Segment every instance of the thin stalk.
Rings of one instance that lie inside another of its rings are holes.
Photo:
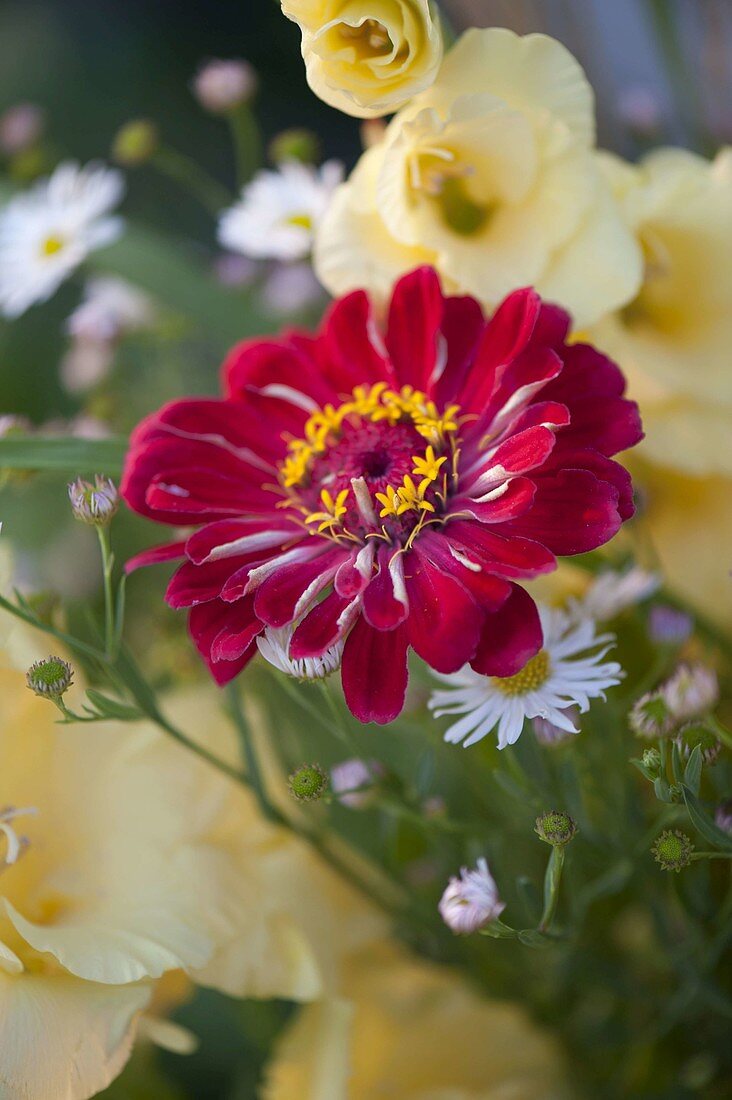
[[[246,765],[246,773],[250,786],[256,797],[261,811],[266,818],[278,824],[285,824],[285,818],[272,804],[269,799],[248,723],[241,707],[241,701],[237,684],[231,683],[227,690],[229,700],[228,713],[237,731],[244,756]]]
[[[112,574],[114,559],[111,549],[109,531],[108,526],[100,525],[96,528],[100,546],[102,561],[105,613],[105,654],[108,659],[112,658],[115,634],[115,625],[114,602],[112,580]]]
[[[161,146],[148,162],[159,171],[187,191],[215,217],[226,207],[232,204],[232,196],[227,189],[214,179],[193,159],[168,146]]]
[[[538,932],[547,932],[553,920],[558,903],[560,886],[565,857],[564,846],[553,846],[547,866],[544,888],[544,910],[538,928]]]
[[[240,189],[248,182],[261,165],[263,158],[260,132],[254,115],[248,104],[241,104],[229,114],[228,118],[235,152],[237,185]]]

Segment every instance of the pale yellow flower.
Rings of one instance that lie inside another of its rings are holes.
[[[730,362],[732,330],[732,149],[726,148],[712,162],[682,149],[660,149],[634,167],[606,154],[601,161],[629,224],[643,250],[646,268],[640,293],[621,310],[612,313],[591,329],[592,339],[618,361],[629,379],[630,393],[640,404],[646,437],[638,449],[637,469],[647,511],[644,519],[670,584],[716,618],[732,623],[732,602],[729,577],[732,518],[732,373]]]
[[[623,222],[594,154],[594,107],[592,91],[579,64],[561,44],[543,35],[520,37],[505,29],[467,31],[447,56],[435,83],[396,115],[387,128],[383,140],[367,149],[349,180],[337,190],[316,234],[315,263],[320,280],[336,295],[362,285],[384,298],[397,276],[423,262],[435,265],[449,290],[472,294],[490,308],[519,286],[532,284],[545,296],[571,309],[577,324],[582,326],[632,298],[640,285],[641,251]]]
[[[313,1004],[304,1008],[280,1043],[268,1071],[263,1100],[423,1100],[557,1100],[565,1095],[561,1060],[553,1041],[532,1024],[520,1007],[479,997],[455,971],[417,959],[395,944],[385,944],[357,956],[347,974],[344,999]]]
[[[328,104],[356,117],[369,118],[391,113],[431,84],[437,73],[442,57],[442,38],[439,20],[428,0],[282,0],[283,13],[300,26],[302,33],[302,54],[305,61],[308,82],[313,91]]]
[[[626,219],[643,250],[645,265],[643,284],[637,296],[620,311],[609,316],[593,329],[593,338],[621,364],[642,407],[646,437],[641,450],[646,458],[690,475],[732,474],[732,449],[728,443],[732,426],[732,371],[729,366],[732,329],[732,147],[721,151],[713,162],[681,149],[662,149],[651,154],[636,167],[605,154],[601,161],[614,187]]]
[[[382,928],[378,917],[292,834],[263,820],[251,795],[149,724],[56,725],[53,705],[30,694],[21,671],[0,665],[0,1096],[6,1100],[83,1100],[105,1087],[124,1066],[140,1019],[160,981],[182,971],[196,981],[239,996],[278,996],[300,999],[323,995],[337,986],[340,951],[350,950]],[[170,701],[170,715],[193,730],[207,729],[217,750],[231,758],[236,754],[223,729],[212,721],[217,701],[205,690],[187,693]],[[145,1019],[145,1034],[173,1049],[188,1050],[191,1038],[156,1016]]]

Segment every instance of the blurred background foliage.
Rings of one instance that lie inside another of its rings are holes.
[[[661,911],[655,933],[646,926],[647,912],[627,908],[654,873],[650,858],[627,858],[646,809],[627,802],[627,743],[611,746],[615,769],[608,769],[607,746],[639,684],[629,681],[593,718],[579,752],[573,743],[544,759],[529,738],[518,743],[522,775],[530,775],[523,818],[517,818],[515,795],[496,779],[490,789],[465,789],[465,771],[455,751],[444,748],[438,727],[425,753],[423,729],[396,739],[383,731],[367,731],[372,753],[387,764],[402,807],[439,795],[491,837],[492,865],[513,912],[529,902],[520,874],[540,882],[546,856],[532,834],[535,812],[559,799],[576,816],[587,839],[582,877],[599,883],[595,896],[574,897],[592,916],[579,940],[561,954],[526,951],[518,945],[481,939],[457,940],[435,925],[434,906],[448,872],[479,855],[436,819],[419,824],[397,811],[354,814],[336,805],[331,811],[333,827],[375,854],[385,852],[388,869],[412,868],[416,910],[431,916],[413,939],[421,953],[462,963],[483,988],[501,996],[521,997],[528,966],[532,971],[533,1012],[550,1025],[561,1011],[568,1048],[582,1052],[579,1079],[606,1080],[605,1096],[700,1096],[709,1082],[728,1080],[729,1069],[697,1052],[722,1047],[731,1006],[716,1019],[704,1012],[704,999],[717,995],[689,964],[686,935]],[[189,91],[196,67],[208,57],[246,57],[260,74],[255,109],[264,144],[284,128],[305,126],[318,134],[324,158],[335,156],[352,165],[361,149],[358,124],[317,100],[306,87],[297,28],[282,17],[276,0],[202,3],[191,0],[1,0],[0,5],[0,109],[27,99],[46,111],[48,167],[59,158],[106,159],[117,128],[133,117],[154,118],[167,144],[192,156],[234,194],[234,164],[225,122],[203,112]],[[80,280],[70,280],[52,299],[12,324],[0,321],[0,413],[15,413],[40,426],[85,415],[124,433],[146,412],[180,392],[214,392],[221,355],[237,339],[281,325],[285,319],[267,306],[258,277],[244,287],[221,288],[210,275],[216,255],[214,219],[187,194],[146,168],[129,172],[124,212],[132,228],[123,241],[94,262],[136,278],[162,303],[164,322],[152,333],[131,334],[117,349],[113,372],[100,389],[78,398],[62,388],[57,367],[68,345],[63,323],[80,299]],[[597,92],[600,143],[631,158],[658,142],[671,141],[704,151],[732,137],[732,3],[728,0],[452,0],[444,6],[455,27],[505,25],[523,33],[542,30],[561,38],[583,63]],[[126,1072],[108,1091],[109,1100],[252,1100],[271,1044],[293,1010],[286,1004],[238,1002],[203,991],[174,1014],[200,1037],[199,1051],[186,1059],[140,1047]],[[69,517],[62,477],[13,475],[0,496],[3,522],[20,554],[20,580],[61,593],[81,622],[82,604],[100,597],[95,541]],[[140,630],[156,681],[200,673],[178,617],[161,603],[161,573],[152,570],[132,584],[130,642]],[[267,724],[285,732],[280,749],[286,766],[299,762],[303,720],[286,696],[269,691]],[[695,910],[710,896],[706,879],[725,870],[699,865],[679,885],[693,941]],[[120,560],[158,537],[143,520],[126,515],[114,527],[115,548]],[[308,721],[308,751],[326,767],[352,752],[327,731]],[[660,1042],[688,1048],[686,1079],[676,1073],[681,1057],[659,1064],[651,1089],[647,1061]],[[699,1035],[680,1031],[674,990],[699,1001]],[[626,624],[626,637],[642,650],[649,642],[640,617]],[[153,599],[157,609],[153,624],[134,613]],[[649,1019],[650,1007],[668,997],[668,1011],[661,1019]],[[571,785],[578,767],[588,782],[583,796]],[[487,759],[495,750],[484,741],[475,752]],[[269,672],[254,668],[246,675],[264,682]],[[611,938],[598,950],[597,937],[608,928]],[[724,1084],[703,1095],[728,1097]],[[321,303],[313,303],[304,319],[317,317]],[[650,943],[662,942],[665,952],[654,955]]]

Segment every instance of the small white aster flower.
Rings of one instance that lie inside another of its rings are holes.
[[[340,641],[324,652],[321,656],[296,659],[289,658],[289,651],[292,635],[297,624],[291,624],[281,628],[268,627],[257,639],[257,645],[260,653],[271,665],[290,676],[303,680],[323,679],[339,668],[341,663],[344,641]]]
[[[712,709],[718,701],[719,691],[717,676],[713,669],[701,664],[681,664],[672,676],[660,689],[661,695],[671,715],[676,722],[683,722],[700,716]]]
[[[12,198],[0,212],[0,309],[7,318],[18,317],[35,303],[46,301],[90,253],[113,242],[122,232],[123,220],[108,214],[121,200],[124,188],[122,173],[98,164],[91,164],[82,168],[71,162],[59,165],[50,177],[39,182],[31,189]]]
[[[626,609],[642,602],[655,593],[661,585],[661,579],[658,574],[645,570],[638,566],[634,566],[624,572],[608,570],[601,573],[595,578],[579,601],[571,601],[570,606],[580,617],[589,617],[599,621],[606,621],[614,618]]]
[[[264,170],[257,173],[249,184],[244,187],[239,202],[222,213],[219,223],[218,240],[225,248],[256,258],[272,258],[286,261],[303,259],[310,253],[315,229],[325,213],[334,190],[344,177],[342,163],[330,160],[318,168],[292,161],[281,164],[276,171]]]
[[[574,705],[584,714],[589,708],[591,698],[605,698],[605,689],[618,684],[623,674],[619,663],[602,661],[616,639],[612,634],[597,635],[594,621],[588,617],[580,620],[561,610],[541,605],[539,609],[545,645],[517,675],[504,678],[487,676],[476,673],[467,665],[457,673],[438,677],[448,687],[433,692],[428,705],[437,717],[446,714],[465,715],[446,731],[445,740],[452,743],[464,742],[465,747],[474,744],[497,728],[498,749],[502,749],[518,740],[526,719],[544,718],[560,729],[572,733],[578,733],[568,709]]]
[[[332,790],[334,794],[342,804],[352,809],[358,809],[366,807],[372,799],[373,793],[371,789],[376,781],[384,775],[384,769],[380,762],[373,760],[366,761],[359,758],[352,758],[332,766],[330,777]]]
[[[505,908],[505,903],[500,899],[497,887],[484,858],[480,858],[475,869],[461,868],[460,877],[451,877],[438,905],[441,917],[451,930],[457,934],[469,934],[475,932],[500,916]]]

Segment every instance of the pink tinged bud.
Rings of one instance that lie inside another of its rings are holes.
[[[234,253],[226,252],[216,258],[213,265],[214,274],[219,283],[224,287],[241,288],[250,285],[254,280],[258,271],[258,266],[256,262],[248,257]]]
[[[31,103],[19,103],[7,109],[0,117],[0,149],[6,156],[13,156],[33,146],[41,136],[44,125],[44,114],[41,108]]]
[[[658,644],[673,645],[681,645],[689,638],[693,630],[693,621],[689,614],[667,605],[657,605],[651,608],[648,618],[648,628],[651,639]]]
[[[642,136],[650,136],[658,130],[663,121],[663,109],[660,99],[650,88],[643,86],[631,86],[622,91],[618,98],[617,105],[617,113],[619,118],[629,129]]]
[[[715,815],[715,825],[724,832],[732,836],[732,799],[728,799],[716,806]]]
[[[354,758],[335,765],[331,771],[331,789],[342,805],[352,809],[366,808],[373,799],[373,786],[384,774],[383,766],[376,760],[366,761],[358,758]]]
[[[93,526],[105,526],[111,521],[119,506],[119,493],[111,479],[96,475],[93,484],[78,478],[67,487],[73,514],[76,519]]]
[[[719,697],[719,690],[717,676],[713,669],[699,663],[691,665],[687,664],[681,665],[661,689],[661,694],[670,713],[678,723],[702,716],[716,705]]]
[[[464,935],[474,933],[499,917],[505,907],[499,896],[496,884],[489,870],[486,859],[482,858],[477,861],[476,869],[461,868],[460,877],[451,877],[438,906],[441,917],[454,933]]]
[[[234,59],[228,60],[213,59],[200,68],[193,81],[193,91],[203,108],[213,114],[225,114],[251,99],[257,90],[258,80],[256,71],[247,61]]]
[[[575,728],[575,732],[562,727],[547,719],[539,717],[532,719],[532,726],[534,734],[538,743],[544,746],[553,746],[561,744],[573,737],[579,728],[579,710],[575,707],[569,707],[564,713],[569,721]]]

